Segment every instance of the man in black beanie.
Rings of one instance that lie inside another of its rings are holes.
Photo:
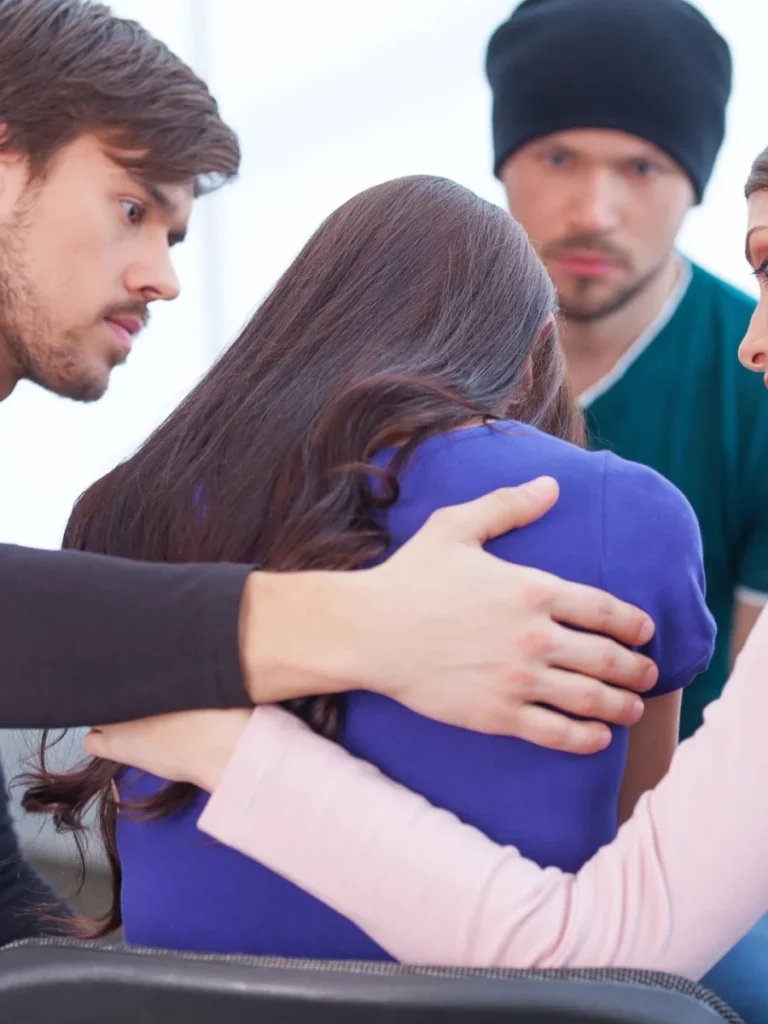
[[[700,12],[682,0],[525,0],[491,38],[486,65],[492,90],[495,170],[505,186],[512,214],[526,227],[557,285],[565,321],[563,339],[573,383],[587,413],[594,443],[653,466],[679,486],[696,508],[704,536],[710,606],[718,622],[720,644],[710,671],[695,682],[683,699],[683,736],[698,728],[704,706],[721,692],[732,657],[768,596],[768,410],[759,381],[732,365],[732,356],[753,312],[754,302],[687,261],[675,251],[675,240],[687,210],[702,198],[724,135],[725,112],[731,86],[731,62],[727,45]]]
[[[739,367],[733,356],[755,309],[753,301],[682,257],[674,242],[688,209],[701,201],[723,137],[731,80],[729,47],[700,12],[683,0],[524,0],[493,36],[488,47],[487,70],[492,91],[495,171],[506,188],[510,210],[528,231],[558,288],[564,320],[562,338],[572,380],[586,414],[592,444],[654,467],[678,486],[690,500],[702,525],[709,606],[718,623],[719,644],[709,671],[696,680],[683,697],[682,736],[698,729],[705,705],[719,695],[734,657],[768,597],[768,409],[761,380]],[[768,925],[761,926],[717,969],[710,982],[746,1015],[768,1022]]]

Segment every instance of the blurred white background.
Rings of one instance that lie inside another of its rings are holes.
[[[240,181],[198,204],[189,240],[176,256],[183,289],[181,299],[155,311],[152,327],[140,340],[128,366],[116,372],[107,398],[92,406],[79,406],[23,385],[0,408],[0,540],[56,548],[73,502],[82,490],[138,445],[207,368],[324,216],[346,198],[371,184],[409,172],[446,174],[501,204],[502,191],[490,172],[489,98],[483,71],[484,48],[491,31],[513,9],[510,0],[389,0],[381,4],[342,0],[168,0],[116,0],[115,12],[142,21],[208,79],[226,117],[239,133],[245,153]],[[768,141],[763,70],[768,39],[768,5],[759,0],[701,0],[700,5],[729,40],[735,55],[736,79],[727,140],[703,207],[692,213],[683,234],[682,247],[697,260],[746,290],[754,286],[743,257],[744,205],[741,192],[752,158]]]
[[[226,118],[240,134],[244,155],[240,181],[198,204],[189,240],[176,257],[183,290],[180,300],[155,312],[151,328],[140,340],[128,366],[116,373],[107,397],[94,406],[79,406],[23,385],[0,408],[0,541],[56,548],[76,495],[137,446],[209,366],[323,217],[346,198],[371,184],[406,173],[437,173],[453,178],[502,204],[502,191],[490,172],[489,97],[483,71],[484,49],[492,29],[510,13],[514,0],[388,0],[380,4],[353,0],[147,0],[113,0],[115,13],[140,20],[208,80]],[[735,85],[725,146],[703,207],[692,213],[683,233],[682,248],[700,263],[746,290],[754,287],[743,258],[744,208],[742,189],[752,159],[768,141],[763,70],[768,39],[768,4],[761,0],[701,0],[698,4],[731,43],[735,61]],[[5,745],[6,759],[13,775],[17,744]]]

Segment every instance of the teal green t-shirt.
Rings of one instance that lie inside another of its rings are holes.
[[[720,694],[728,674],[730,636],[734,603],[741,591],[753,602],[768,594],[768,397],[761,377],[742,368],[736,354],[755,307],[753,300],[697,266],[691,266],[688,285],[648,332],[606,378],[582,397],[592,446],[610,449],[624,458],[651,466],[676,485],[688,498],[698,517],[702,533],[707,584],[707,601],[718,627],[717,647],[709,670],[694,681],[684,694],[681,736],[688,736],[700,726],[703,708]]]

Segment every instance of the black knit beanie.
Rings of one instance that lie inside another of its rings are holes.
[[[700,202],[724,137],[725,113],[731,87],[731,59],[727,44],[701,13],[683,0],[525,0],[491,38],[487,54],[487,72],[493,95],[494,170],[497,175],[504,161],[525,143],[553,132],[579,128],[606,128],[624,131],[649,141],[670,155],[690,175]]]

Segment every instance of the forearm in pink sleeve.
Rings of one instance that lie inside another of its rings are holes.
[[[311,733],[299,720],[276,708],[258,708],[200,822],[201,829],[277,871],[351,919],[398,960],[414,963],[511,967],[622,966],[665,970],[700,978],[768,908],[768,745],[764,734],[768,714],[768,615],[763,614],[743,651],[723,697],[708,709],[705,728],[679,748],[669,774],[653,792],[644,796],[620,835],[574,875],[543,869],[400,786],[335,745]]]

